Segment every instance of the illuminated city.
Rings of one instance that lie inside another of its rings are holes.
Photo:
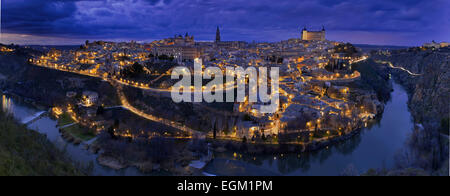
[[[29,14],[38,21],[56,17],[48,23],[36,22],[35,26],[26,27],[30,19],[18,15],[19,9],[27,8],[23,3],[7,0],[2,3],[2,38],[0,46],[0,85],[2,92],[2,120],[15,130],[36,132],[45,136],[50,144],[61,151],[55,157],[68,157],[79,164],[68,162],[64,169],[43,169],[51,173],[2,173],[3,163],[0,159],[0,175],[176,176],[347,176],[448,175],[448,142],[449,58],[450,54],[448,25],[418,28],[423,22],[408,19],[421,14],[420,8],[425,2],[418,4],[407,2],[386,3],[379,7],[371,3],[362,4],[361,21],[348,16],[344,11],[353,10],[350,5],[352,0],[325,6],[322,1],[295,2],[291,1],[267,9],[237,0],[247,11],[230,6],[223,10],[215,3],[196,2],[183,8],[179,1],[105,1],[105,8],[98,8],[96,3],[83,1],[53,2],[33,0],[29,6],[46,6],[57,11],[39,11],[40,16]],[[392,17],[386,15],[391,6],[411,9],[404,16]],[[272,76],[262,79],[261,68],[279,68],[279,81]],[[199,101],[195,98],[199,94],[205,96],[227,97],[225,101]],[[258,85],[268,83],[270,101],[265,101],[260,92],[268,90]],[[197,102],[175,101],[174,95],[179,93]],[[441,18],[436,16],[438,8],[430,5],[430,17]],[[275,112],[267,113],[264,108],[271,104],[276,106]],[[301,4],[321,14],[308,15],[307,9],[296,4]],[[418,36],[413,38],[405,33],[410,27]],[[383,20],[377,28],[369,19]],[[190,83],[179,87],[181,76]],[[193,11],[205,11],[205,16],[195,15]],[[262,6],[266,0],[260,0],[253,3]],[[211,14],[207,8],[221,10]],[[184,11],[173,13],[174,6]],[[237,19],[228,11],[245,18]],[[151,10],[147,14],[138,8]],[[332,13],[334,17],[330,18],[324,13]],[[243,101],[238,98],[244,92]],[[279,98],[275,104],[273,97]],[[220,84],[213,83],[217,78]],[[406,16],[404,21],[396,22]]]

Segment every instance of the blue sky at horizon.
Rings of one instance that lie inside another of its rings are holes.
[[[376,1],[360,0],[344,0],[340,1],[330,0],[254,0],[250,1],[246,0],[2,0],[2,43],[61,45],[81,44],[86,40],[126,41],[133,40],[145,42],[171,37],[177,34],[183,35],[187,32],[195,37],[196,41],[207,41],[215,39],[215,31],[217,26],[221,27],[222,36],[223,40],[262,41],[277,41],[300,37],[300,30],[305,26],[312,30],[321,29],[323,24],[327,31],[327,39],[362,44],[416,46],[432,40],[441,41],[450,41],[450,16],[449,11],[450,3],[446,0],[380,0]]]

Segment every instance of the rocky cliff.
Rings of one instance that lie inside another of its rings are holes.
[[[416,48],[395,51],[388,55],[376,55],[372,57],[375,60],[390,62],[390,66],[398,67],[394,69],[389,69],[393,75],[396,81],[403,85],[407,89],[409,96],[409,102],[408,104],[416,125],[405,146],[395,157],[396,171],[411,171],[411,168],[426,172],[426,175],[448,175],[448,171],[449,139],[448,140],[449,127],[450,73],[448,73],[449,68],[450,48],[438,49],[439,50]],[[404,175],[422,175],[419,173],[409,172]],[[389,67],[380,64],[381,67]],[[383,175],[389,175],[389,173],[384,173]]]
[[[450,48],[437,50],[426,50],[412,49],[395,51],[390,56],[374,56],[374,59],[391,62],[394,66],[404,68],[415,74],[421,74],[416,76],[400,69],[391,69],[394,78],[406,88],[409,94],[409,106],[416,123],[420,123],[429,128],[436,129],[445,129],[448,131],[449,110],[450,90],[450,75],[449,70]]]

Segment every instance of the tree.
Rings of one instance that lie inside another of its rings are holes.
[[[103,115],[104,113],[104,107],[103,106],[99,106],[97,109],[97,115]]]
[[[340,44],[336,46],[335,47],[334,49],[335,53],[344,53],[346,57],[350,57],[354,55],[356,53],[358,53],[358,51],[352,44],[348,43],[344,44]]]
[[[280,64],[282,64],[284,60],[285,59],[281,57],[277,59],[277,63]]]
[[[449,129],[449,120],[450,122],[449,118],[442,118],[441,121],[441,128],[440,128],[442,133],[448,133]]]
[[[144,67],[140,64],[136,62],[132,66],[126,67],[126,68],[122,70],[121,75],[124,77],[136,77],[143,73],[144,71]]]
[[[169,60],[169,56],[164,54],[159,56],[158,55],[158,59],[163,60]]]
[[[144,70],[142,65],[136,62],[136,63],[133,64],[131,68],[132,68],[131,70],[134,74],[138,75],[142,73]]]
[[[114,123],[114,127],[113,125],[114,129],[118,129],[120,126],[120,121],[117,119],[115,119]]]
[[[214,124],[213,133],[213,139],[216,139],[217,132],[216,134],[217,131],[216,128],[216,124]]]
[[[252,121],[252,118],[249,116],[251,115],[245,114],[243,118],[244,121]]]
[[[113,127],[109,127],[107,131],[107,132],[110,136],[111,138],[116,139],[118,138],[115,136],[115,132]]]

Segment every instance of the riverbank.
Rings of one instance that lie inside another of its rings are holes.
[[[341,141],[319,148],[319,150],[302,152],[300,148],[298,152],[294,150],[289,153],[279,153],[283,151],[267,150],[271,153],[244,153],[240,151],[232,151],[216,150],[213,157],[221,162],[228,160],[238,161],[241,164],[248,165],[253,170],[258,169],[257,172],[271,172],[277,175],[300,176],[331,176],[341,175],[348,168],[352,168],[359,174],[364,173],[373,168],[395,168],[395,157],[398,152],[405,144],[414,126],[412,119],[407,106],[408,98],[407,94],[400,85],[393,83],[393,90],[390,100],[386,103],[384,113],[373,123],[369,123],[368,127],[364,127]],[[229,170],[232,174],[233,167],[218,168],[206,165],[204,172],[216,175],[227,175]],[[245,175],[253,172],[248,172],[244,169],[241,174]],[[218,164],[231,166],[234,164],[219,163]]]
[[[49,142],[45,136],[28,129],[22,125],[19,125],[12,117],[8,117],[3,111],[0,111],[0,176],[70,176],[87,175],[74,166],[71,160],[62,152],[58,150]]]
[[[292,144],[288,143],[277,144],[259,143],[244,143],[239,141],[225,140],[217,140],[209,139],[208,142],[211,142],[215,152],[222,152],[226,150],[234,152],[243,153],[247,153],[255,155],[283,154],[294,153],[301,153],[312,152],[327,148],[332,145],[335,145],[345,141],[357,135],[361,132],[362,128],[358,128],[340,136],[334,136],[326,138],[322,140],[315,140],[311,142],[305,143]]]
[[[448,135],[449,113],[448,100],[450,100],[450,74],[448,71],[450,68],[450,49],[446,48],[435,50],[425,50],[418,48],[408,48],[410,49],[392,51],[390,55],[374,55],[372,58],[377,61],[384,61],[401,69],[389,69],[395,80],[407,90],[409,97],[409,106],[414,117],[415,122],[422,124],[425,128],[432,129],[443,129]]]

